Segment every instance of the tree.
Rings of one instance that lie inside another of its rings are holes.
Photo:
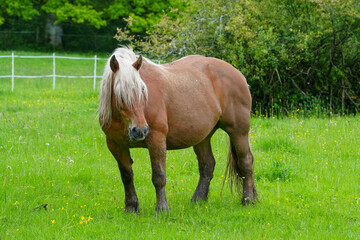
[[[30,20],[33,16],[38,15],[39,15],[39,13],[35,8],[34,10],[34,5],[32,1],[30,0],[19,1],[7,0],[0,0],[0,6],[1,4],[0,13],[0,25],[2,25],[5,21],[5,17],[8,16],[13,16],[15,15],[20,17],[24,19],[25,20]]]
[[[89,0],[76,0],[72,1],[58,0],[0,0],[1,7],[0,12],[0,26],[6,21],[6,16],[17,16],[25,20],[32,20],[33,17],[41,15],[46,16],[46,34],[54,45],[61,45],[62,23],[70,21],[76,23],[89,25],[98,29],[107,25],[109,21],[123,18],[131,16],[134,20],[134,24],[130,27],[130,31],[137,34],[144,32],[160,20],[163,13],[169,13],[171,8],[184,8],[186,5],[184,1],[178,0],[171,1],[167,0],[152,1],[148,0],[134,0],[130,1],[126,0],[97,0],[93,1]]]
[[[152,30],[154,25],[158,23],[162,18],[165,13],[173,19],[179,18],[179,14],[172,10],[185,11],[185,9],[188,5],[187,0],[159,0],[155,1],[147,0],[135,0],[131,1],[123,0],[114,0],[106,10],[107,14],[108,14],[110,19],[117,19],[127,17],[125,18],[129,17],[133,20],[131,26],[127,26],[131,33],[140,34],[144,35],[147,30]]]

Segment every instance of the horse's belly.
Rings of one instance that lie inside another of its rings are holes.
[[[169,125],[169,131],[167,137],[167,148],[171,150],[172,149],[181,149],[190,147],[198,144],[204,140],[211,133],[212,133],[218,121],[218,118],[214,116],[208,117],[206,116],[193,122],[189,121],[184,121],[175,125]]]
[[[195,137],[187,138],[183,138],[179,135],[177,136],[172,136],[167,138],[167,149],[169,150],[182,149],[191,147],[200,143],[206,136],[199,137],[193,138]]]

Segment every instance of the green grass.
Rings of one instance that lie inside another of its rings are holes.
[[[360,195],[360,139],[360,116],[326,118],[298,117],[296,111],[288,118],[278,119],[256,116],[252,117],[252,127],[250,139],[255,159],[256,182],[260,200],[255,206],[242,207],[239,195],[231,195],[228,187],[220,194],[225,169],[228,139],[225,133],[218,131],[212,139],[214,153],[217,162],[208,202],[195,204],[190,201],[198,180],[197,162],[192,149],[169,151],[167,157],[167,198],[171,212],[155,216],[155,190],[151,182],[151,170],[149,157],[146,149],[133,149],[135,184],[140,203],[140,214],[123,214],[124,192],[116,162],[105,145],[105,139],[97,121],[98,91],[92,91],[92,80],[71,79],[61,80],[53,92],[50,79],[17,80],[15,91],[11,92],[10,79],[0,79],[0,239],[7,239],[303,239],[360,239],[360,206],[357,199]],[[47,202],[48,208],[32,209]],[[81,72],[85,72],[84,66],[77,65]]]

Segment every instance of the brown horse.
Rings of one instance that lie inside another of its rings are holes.
[[[156,190],[156,211],[169,210],[165,195],[166,173],[166,150],[180,149],[187,148],[192,146],[197,156],[200,175],[199,181],[191,201],[206,200],[208,195],[210,182],[213,177],[215,162],[211,147],[210,140],[215,131],[219,128],[223,129],[230,137],[230,147],[228,161],[229,174],[238,182],[242,181],[243,191],[242,204],[253,203],[257,196],[254,180],[253,165],[253,156],[250,150],[248,136],[250,125],[251,97],[246,79],[239,71],[224,61],[214,58],[199,56],[188,56],[174,62],[160,65],[140,56],[136,56],[130,48],[117,48],[107,63],[101,84],[99,115],[100,124],[106,135],[107,146],[117,161],[120,170],[125,192],[125,211],[138,212],[139,206],[133,180],[132,160],[130,154],[129,148],[148,148],[151,161],[152,173],[152,181]]]

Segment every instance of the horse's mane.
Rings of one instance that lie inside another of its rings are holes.
[[[120,109],[124,104],[127,108],[131,109],[137,101],[140,101],[143,97],[146,101],[148,93],[146,85],[140,76],[139,71],[134,68],[132,64],[137,60],[137,57],[131,48],[125,47],[115,49],[115,50],[111,56],[116,55],[115,56],[119,64],[119,70],[114,74],[110,67],[110,61],[111,57],[107,61],[101,83],[100,90],[100,100],[99,113],[101,126],[106,128],[110,126],[112,113],[111,102],[111,97],[112,91],[115,96],[116,106]]]

